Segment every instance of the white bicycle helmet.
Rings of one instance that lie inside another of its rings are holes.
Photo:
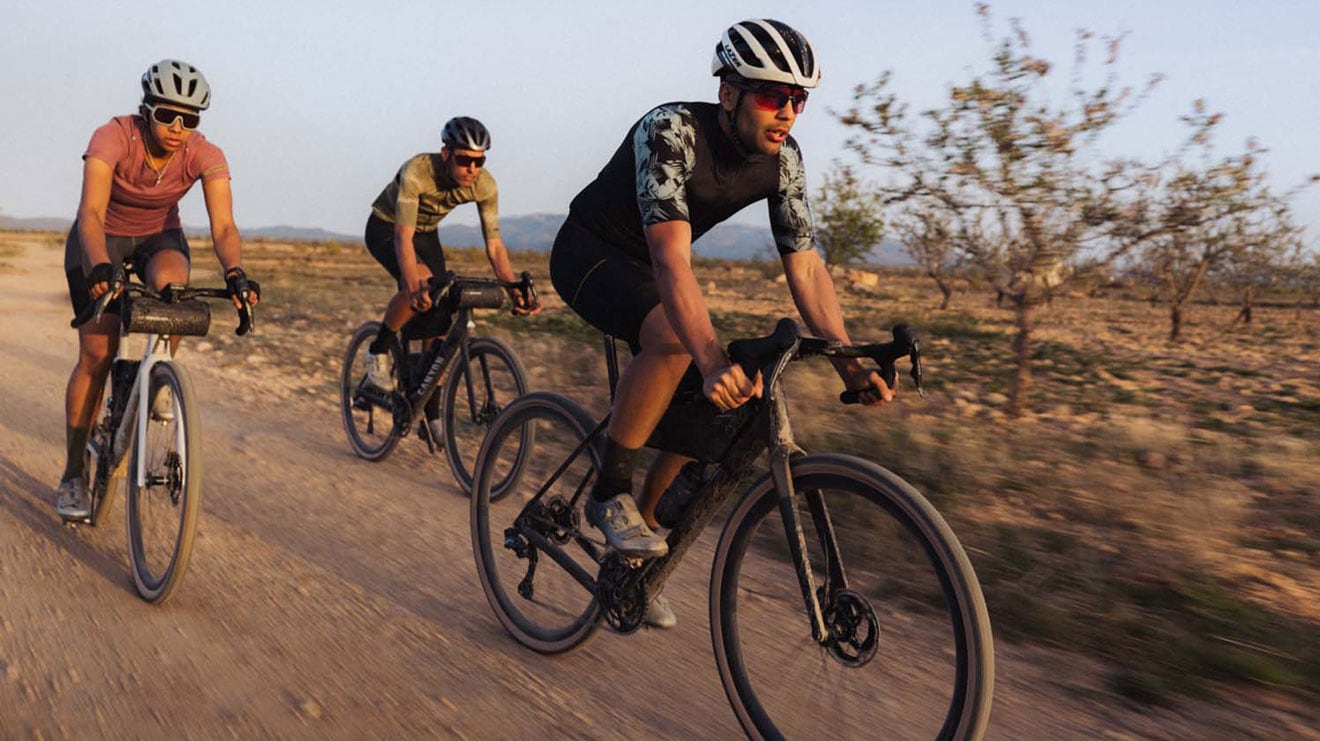
[[[769,19],[749,19],[734,25],[727,29],[716,47],[711,67],[712,75],[721,77],[735,75],[749,81],[770,82],[809,88],[817,87],[820,77],[820,70],[810,43],[804,35],[782,22]]]
[[[149,99],[198,110],[206,110],[210,103],[211,93],[209,85],[200,71],[188,63],[171,59],[164,59],[150,66],[142,76],[141,83],[144,95]]]
[[[455,117],[446,122],[442,131],[442,142],[452,149],[460,149],[476,151],[487,151],[491,146],[491,137],[485,126],[478,120],[468,117]]]

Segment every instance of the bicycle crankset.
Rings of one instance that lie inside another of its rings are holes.
[[[649,601],[645,584],[628,558],[616,552],[606,554],[596,581],[596,596],[603,610],[605,618],[610,627],[620,634],[631,634],[641,626]]]
[[[851,590],[842,590],[834,594],[832,603],[825,606],[824,617],[829,633],[824,644],[836,659],[846,666],[853,667],[863,666],[873,658],[878,648],[879,628],[877,617],[868,600],[860,594]]]

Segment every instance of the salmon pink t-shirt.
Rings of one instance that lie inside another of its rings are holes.
[[[139,237],[181,227],[177,203],[199,179],[204,182],[229,177],[228,164],[221,149],[208,141],[199,131],[192,132],[183,148],[175,153],[158,173],[147,166],[145,140],[148,135],[144,118],[136,115],[114,117],[94,132],[83,158],[93,157],[110,165],[113,169],[111,192],[105,219],[105,234],[116,236]]]

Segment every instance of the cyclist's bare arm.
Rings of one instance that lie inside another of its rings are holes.
[[[88,156],[85,160],[81,194],[77,217],[80,241],[91,266],[109,262],[109,257],[105,239],[104,222],[108,207],[113,179],[113,169],[111,165],[97,158]],[[90,294],[94,299],[100,297],[109,287],[109,283],[101,282],[90,286]]]
[[[222,268],[222,275],[227,276],[231,270],[242,266],[240,236],[233,217],[232,200],[232,192],[228,178],[216,178],[202,183],[203,192],[209,219],[215,254]],[[260,299],[254,292],[249,300],[254,306]],[[238,298],[233,298],[235,307],[241,309],[242,305]]]
[[[782,258],[787,282],[799,312],[810,331],[817,336],[839,340],[846,345],[851,343],[844,325],[841,309],[833,281],[820,255],[814,249],[785,254]],[[862,396],[863,403],[871,405],[892,400],[894,393],[874,370],[867,369],[858,359],[831,358],[832,364],[848,390],[874,389]]]
[[[703,378],[705,393],[716,405],[726,409],[735,408],[761,393],[760,379],[748,379],[739,366],[730,363],[716,334],[703,296],[691,266],[691,227],[687,221],[673,220],[644,227],[665,315],[682,345],[693,358]]]
[[[520,279],[515,274],[508,256],[507,250],[500,236],[491,236],[485,239],[486,254],[495,275],[498,279],[506,283],[515,283]],[[541,310],[540,302],[527,295],[521,289],[509,288],[509,294],[513,302],[513,311],[515,315],[523,316],[539,314]]]
[[[413,242],[416,231],[415,225],[396,223],[393,232],[394,247],[400,275],[401,290],[410,296],[410,308],[417,312],[430,309],[431,303],[427,289],[428,284],[420,272]]]

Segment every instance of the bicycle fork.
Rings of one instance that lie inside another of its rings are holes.
[[[825,559],[827,591],[818,590],[798,509],[799,494],[795,489],[792,473],[792,459],[804,453],[793,439],[786,403],[781,389],[776,388],[771,391],[773,414],[772,440],[769,452],[770,473],[778,498],[778,507],[796,572],[813,639],[823,646],[833,639],[820,601],[823,595],[831,606],[838,591],[848,588],[832,523],[822,492],[818,490],[810,490],[803,493]]]

